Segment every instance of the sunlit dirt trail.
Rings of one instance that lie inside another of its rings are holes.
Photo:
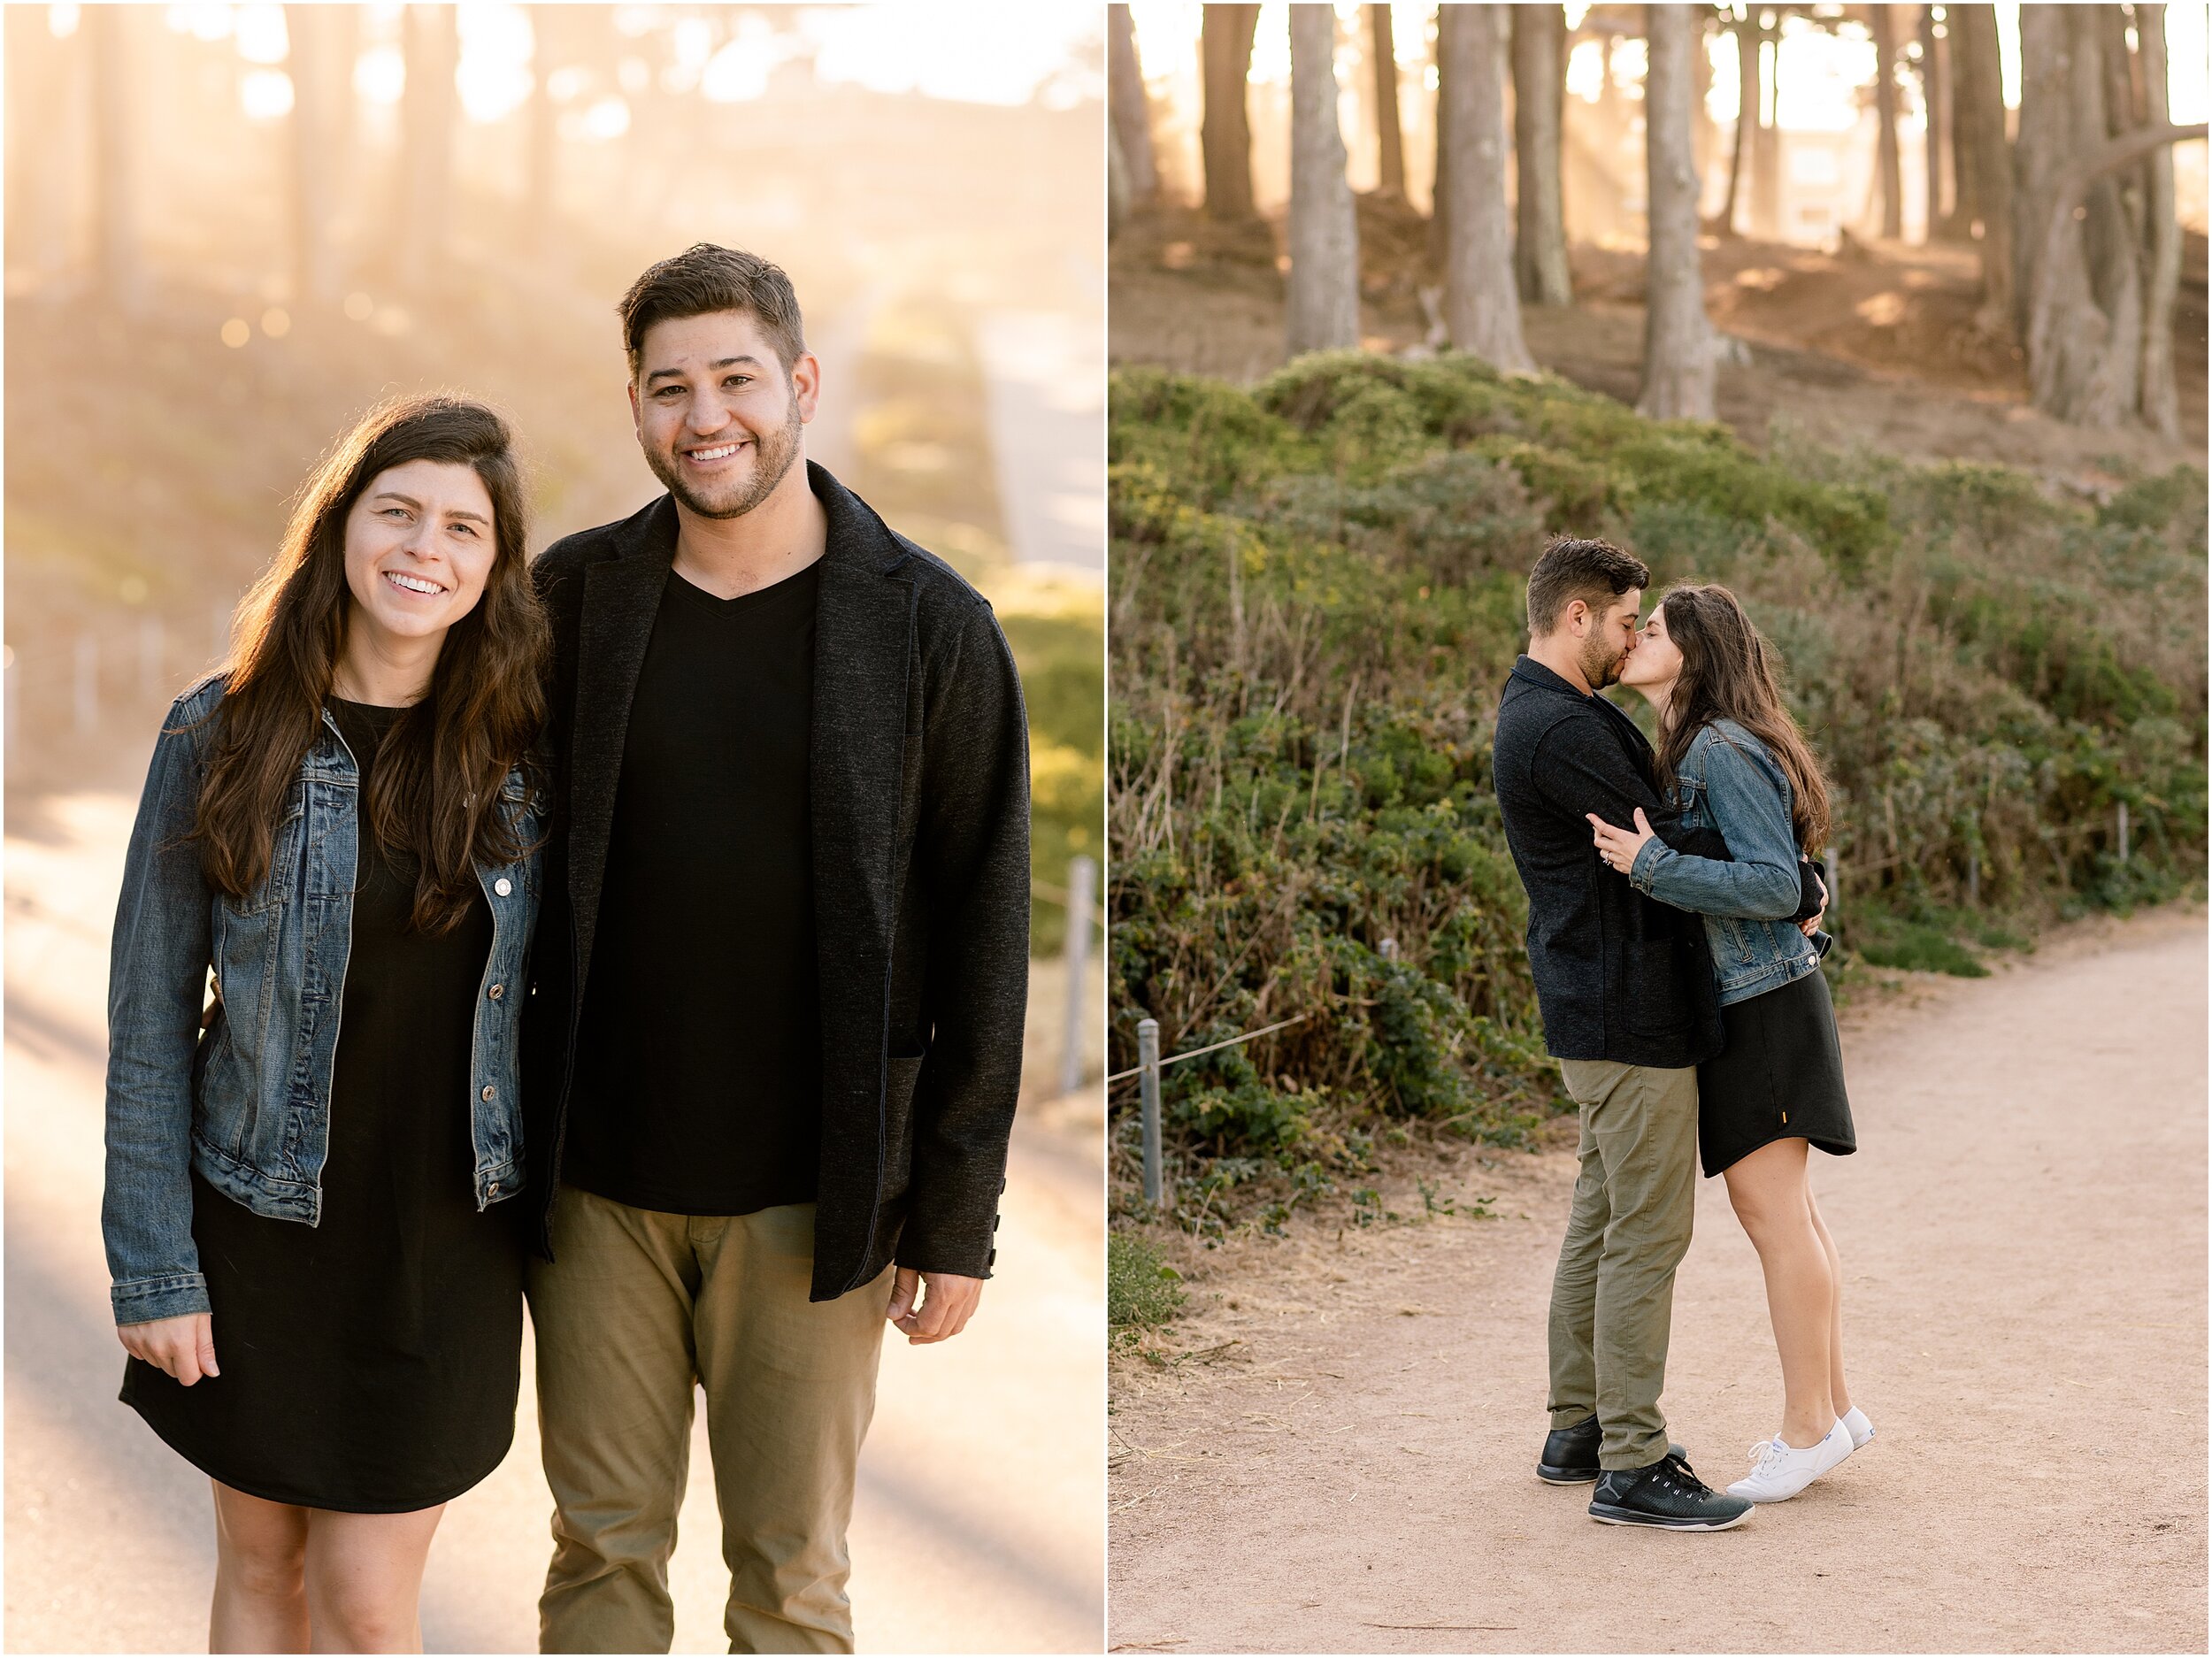
[[[208,1485],[115,1399],[124,1359],[109,1322],[98,1222],[107,939],[133,799],[101,792],[12,801],[6,849],[6,1641],[11,1651],[121,1652],[204,1650],[212,1544]],[[863,1650],[1097,1651],[1102,1586],[1102,1224],[1096,1108],[1072,1101],[1025,1105],[1015,1144],[996,1271],[974,1324],[954,1343],[923,1349],[887,1342],[878,1411],[864,1459],[852,1542],[856,1625]],[[534,1601],[549,1550],[549,1502],[540,1475],[527,1356],[515,1447],[493,1477],[450,1506],[432,1555],[422,1606],[428,1651],[534,1651]],[[723,1651],[718,1531],[702,1424],[673,1569],[678,1651]],[[1044,1010],[1062,1006],[1056,982],[1040,982],[1032,998]]]
[[[1801,1497],[1717,1536],[1601,1527],[1586,1516],[1589,1488],[1540,1485],[1532,1470],[1545,1426],[1545,1305],[1575,1167],[1569,1154],[1507,1155],[1454,1171],[1445,1196],[1489,1199],[1494,1215],[1340,1234],[1319,1225],[1194,1257],[1191,1305],[1166,1369],[1125,1356],[1115,1362],[1110,1645],[1118,1651],[2202,1651],[2206,1639],[2206,928],[2202,911],[2157,914],[2058,940],[2018,966],[1847,1017],[1844,1047],[1861,1151],[1816,1162],[1816,1187],[1843,1259],[1851,1391],[1878,1426],[1876,1441]],[[1755,1256],[1715,1180],[1700,1183],[1695,1240],[1678,1277],[1665,1411],[1701,1475],[1724,1485],[1779,1419],[1779,1382]],[[1385,1194],[1391,1207],[1420,1213],[1418,1194]]]

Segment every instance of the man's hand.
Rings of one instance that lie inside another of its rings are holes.
[[[887,1319],[907,1336],[911,1346],[946,1340],[962,1332],[978,1304],[984,1279],[941,1272],[922,1272],[903,1266],[895,1269],[894,1287],[886,1313]]]
[[[204,1377],[219,1377],[212,1339],[211,1314],[198,1313],[119,1326],[117,1332],[123,1347],[134,1356],[166,1372],[185,1386],[190,1386]]]
[[[1799,924],[1801,932],[1809,938],[1812,937],[1819,929],[1829,895],[1824,881],[1816,871],[1814,879],[1820,894],[1820,906],[1812,916]]]

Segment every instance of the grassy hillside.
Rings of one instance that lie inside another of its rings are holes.
[[[1522,940],[1526,914],[1488,779],[1497,690],[1525,640],[1523,580],[1549,533],[1612,538],[1652,565],[1655,586],[1699,578],[1732,586],[1789,663],[1792,700],[1833,782],[1842,882],[1832,970],[1847,979],[1863,963],[1979,972],[1978,952],[2023,942],[2043,919],[2087,907],[2123,908],[2201,885],[2205,862],[2205,474],[2192,466],[2136,480],[2102,502],[2055,497],[2023,472],[1959,463],[1926,466],[1778,441],[1759,456],[1720,426],[1653,422],[1551,376],[1506,380],[1475,361],[1331,354],[1300,359],[1252,389],[1148,369],[1118,373],[1110,409],[1112,711],[1109,742],[1113,1070],[1134,1063],[1134,1024],[1151,1014],[1170,1055],[1302,1014],[1286,1032],[1168,1069],[1164,1102],[1182,1214],[1218,1221],[1237,1186],[1262,1176],[1278,1206],[1363,1165],[1372,1135],[1412,1117],[1510,1141],[1555,1104]],[[2130,806],[2132,857],[2117,858],[2116,807]]]

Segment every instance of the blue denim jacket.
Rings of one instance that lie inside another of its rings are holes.
[[[1761,741],[1738,723],[1722,719],[1696,732],[1679,765],[1675,791],[1684,828],[1711,827],[1722,833],[1733,861],[1701,858],[1676,852],[1655,837],[1641,847],[1629,873],[1631,883],[1648,896],[1702,916],[1723,1007],[1782,986],[1816,971],[1830,941],[1824,933],[1809,940],[1791,919],[1800,903],[1799,852],[1791,819],[1792,791],[1786,774]]]
[[[104,1230],[116,1322],[128,1324],[211,1309],[193,1234],[189,1170],[256,1214],[318,1224],[356,871],[357,766],[328,713],[305,758],[260,890],[242,903],[209,887],[191,832],[221,679],[197,685],[176,702],[157,741],[127,856],[111,959]],[[541,853],[478,871],[492,911],[493,938],[476,1007],[469,1102],[479,1209],[520,1189],[524,1176],[518,1050],[529,948],[540,899]],[[527,846],[541,839],[538,806],[518,768],[502,787]],[[217,1017],[203,1036],[201,1021],[211,965],[221,994]]]

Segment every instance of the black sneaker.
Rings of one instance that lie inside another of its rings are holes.
[[[1680,1454],[1671,1450],[1663,1460],[1644,1469],[1607,1471],[1600,1478],[1588,1511],[1594,1518],[1607,1524],[1646,1525],[1689,1531],[1716,1531],[1732,1528],[1747,1517],[1755,1505],[1744,1500],[1715,1493],[1700,1481]]]
[[[1568,1428],[1551,1430],[1547,1436],[1536,1470],[1538,1478],[1546,1483],[1563,1485],[1596,1481],[1601,1475],[1600,1451],[1602,1435],[1598,1418],[1595,1414]],[[1683,1455],[1683,1447],[1670,1444],[1670,1454]]]

